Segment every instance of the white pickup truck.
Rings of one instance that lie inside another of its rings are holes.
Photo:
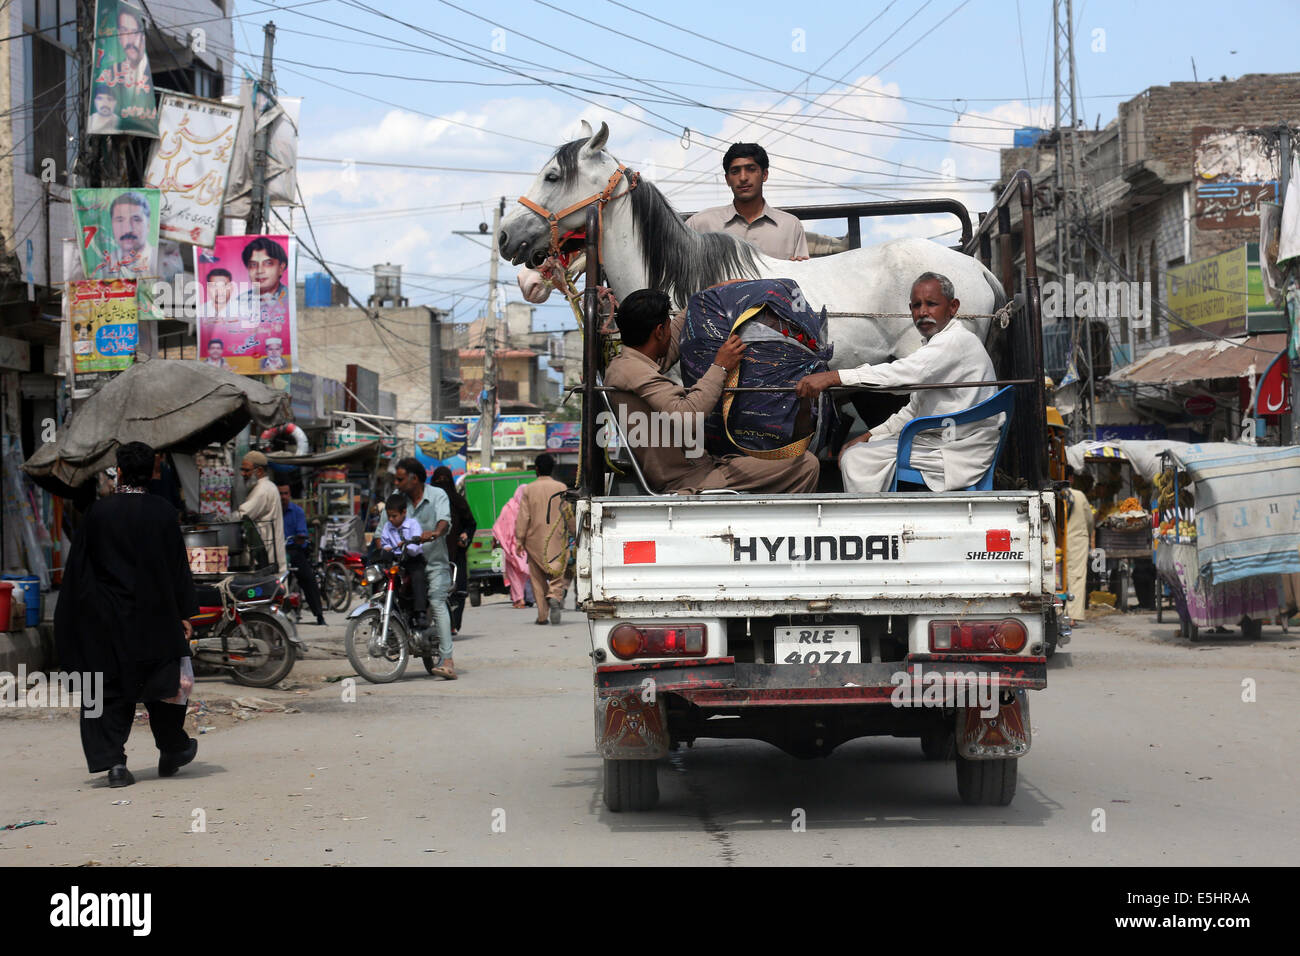
[[[655,495],[643,484],[605,480],[606,463],[588,433],[576,505],[578,598],[589,619],[594,675],[595,740],[604,764],[604,800],[610,811],[649,810],[658,801],[657,762],[678,745],[706,737],[764,740],[797,757],[825,756],[846,740],[879,735],[919,738],[926,757],[955,760],[959,794],[969,804],[1006,805],[1014,797],[1018,760],[1032,744],[1026,691],[1046,688],[1046,650],[1055,640],[1054,495],[1035,461],[1047,459],[1042,393],[1042,369],[1037,280],[1031,253],[1009,361],[1002,365],[1027,393],[1012,420],[1014,455],[1004,457],[1005,471],[1019,474],[1020,490],[866,494],[826,493],[768,496],[713,492],[697,495]],[[588,343],[583,382],[595,383],[599,343]],[[594,386],[584,391],[584,418],[600,405]],[[1003,196],[1030,197],[1019,174]],[[595,328],[593,297],[588,297],[588,328]],[[970,241],[971,248],[997,216],[992,216]]]
[[[822,756],[857,736],[919,737],[927,755],[938,760],[955,752],[960,796],[969,803],[1007,804],[1014,794],[1017,761],[1031,746],[1025,690],[1045,688],[1044,611],[1053,601],[1052,495],[1038,492],[852,495],[600,497],[579,501],[578,588],[589,618],[595,674],[597,745],[605,766],[605,801],[611,810],[647,810],[657,801],[656,763],[674,745],[704,737],[760,738],[798,757]]]

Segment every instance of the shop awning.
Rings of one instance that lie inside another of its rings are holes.
[[[1114,383],[1157,385],[1173,385],[1215,379],[1242,378],[1250,375],[1252,366],[1257,377],[1263,375],[1272,359],[1287,347],[1286,332],[1227,339],[1208,339],[1202,342],[1168,346],[1154,349],[1136,361],[1110,374],[1107,380]]]

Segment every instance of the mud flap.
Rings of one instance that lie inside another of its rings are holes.
[[[956,717],[956,745],[961,757],[973,760],[1015,758],[1024,756],[1030,751],[1031,739],[1028,699],[1025,689],[1016,689],[1008,700],[1003,700],[996,715],[985,718],[978,708],[959,708]]]
[[[656,760],[667,755],[669,748],[666,705],[663,698],[646,700],[641,690],[637,688],[620,694],[597,698],[595,702],[595,737],[597,750],[602,759],[621,760]]]

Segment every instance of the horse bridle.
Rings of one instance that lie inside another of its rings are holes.
[[[600,228],[599,236],[603,239],[603,208],[610,200],[629,194],[639,183],[640,177],[637,171],[628,171],[625,165],[620,163],[617,170],[610,176],[605,189],[569,206],[557,213],[553,213],[532,200],[521,196],[518,201],[527,208],[546,219],[550,228],[550,238],[549,255],[557,256],[560,249],[559,222],[569,215],[593,203],[598,205],[598,224]],[[626,174],[628,185],[624,191],[616,194],[613,192]],[[598,250],[598,260],[603,266],[603,241]]]

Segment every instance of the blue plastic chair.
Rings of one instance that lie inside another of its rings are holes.
[[[964,490],[991,490],[995,468],[1007,435],[1014,408],[1014,386],[1006,386],[990,398],[966,410],[950,415],[916,418],[906,424],[898,437],[897,466],[890,490],[897,491],[899,480],[924,485],[924,479],[920,472],[910,467],[910,455],[914,438],[920,432],[943,429],[949,421],[954,425],[962,425],[991,418],[1001,413],[1006,416],[1000,430],[999,441],[992,460],[985,474],[972,486]]]

